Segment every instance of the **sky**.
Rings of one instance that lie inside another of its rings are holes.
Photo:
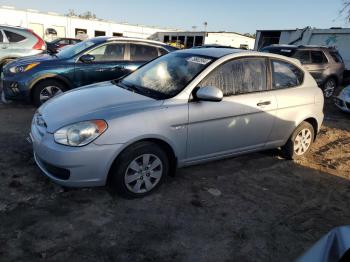
[[[117,0],[24,0],[0,0],[0,5],[7,5],[22,9],[34,9],[46,12],[50,11],[62,14],[67,13],[69,9],[73,9],[77,13],[82,13],[88,11],[95,13],[98,18],[112,20],[118,22],[127,22],[133,24],[140,24],[187,30],[192,30],[192,26],[196,26],[196,30],[204,30],[204,22],[208,22],[207,31],[232,31],[242,33],[253,33],[259,29],[286,29],[303,28],[306,26],[321,28],[328,28],[338,26],[342,27],[349,26],[346,22],[344,18],[339,16],[339,12],[342,6],[342,0],[220,0],[125,0],[121,1]]]

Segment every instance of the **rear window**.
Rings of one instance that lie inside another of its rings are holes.
[[[9,42],[12,43],[19,42],[25,39],[25,37],[16,33],[10,31],[4,30],[6,36]]]
[[[273,78],[273,89],[278,89],[294,87],[301,85],[303,81],[303,77],[304,77],[303,73],[300,69],[293,65],[289,63],[283,61],[277,60],[273,60],[272,62]]]
[[[336,63],[343,63],[343,60],[340,54],[336,51],[331,51],[330,54]]]

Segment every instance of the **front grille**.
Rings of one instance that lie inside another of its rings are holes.
[[[43,167],[48,173],[56,178],[63,180],[68,180],[70,177],[70,170],[63,168],[55,166],[44,161],[37,156],[36,157],[37,159]]]

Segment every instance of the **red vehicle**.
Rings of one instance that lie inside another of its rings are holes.
[[[58,38],[51,41],[52,42],[47,42],[47,49],[49,53],[56,53],[61,49],[64,47],[71,45],[74,45],[82,41],[80,39],[68,38]]]

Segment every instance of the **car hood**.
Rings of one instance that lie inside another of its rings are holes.
[[[163,102],[162,100],[156,100],[124,89],[109,81],[106,82],[95,84],[69,91],[50,100],[41,106],[38,110],[47,125],[47,130],[50,134],[65,126],[77,122],[95,119],[103,119],[107,121],[120,115],[121,115],[139,110],[144,110],[150,107],[160,106]]]
[[[10,63],[9,64],[8,66],[29,64],[32,63],[38,62],[55,61],[59,59],[57,56],[53,56],[48,54],[41,54],[39,55],[29,56],[21,58],[19,58]]]
[[[347,102],[350,102],[350,86],[348,86],[344,88],[340,93],[338,97],[343,100]]]

